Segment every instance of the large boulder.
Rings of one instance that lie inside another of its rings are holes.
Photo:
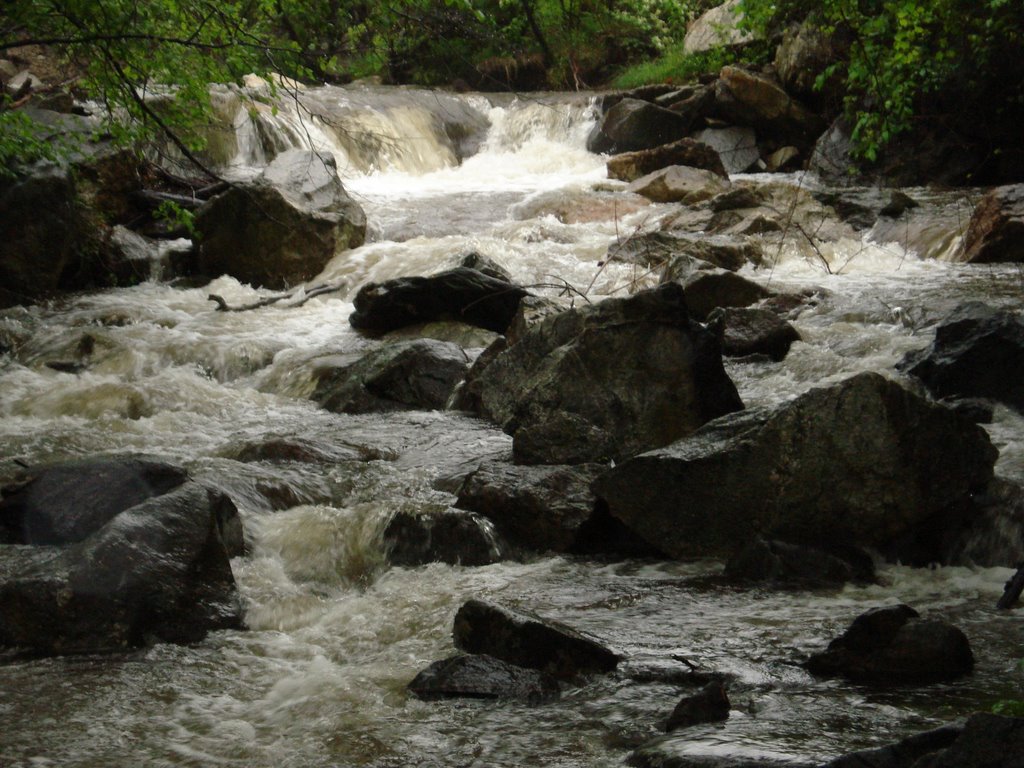
[[[805,106],[793,98],[776,83],[765,77],[734,66],[727,66],[722,69],[716,85],[716,113],[729,121],[754,128],[758,135],[772,138],[776,141],[801,147],[811,147],[826,127],[822,120]]]
[[[609,109],[592,131],[587,142],[588,151],[600,154],[614,154],[649,149],[684,138],[691,129],[693,117],[675,112],[646,101],[630,98],[624,98]]]
[[[702,141],[689,138],[684,138],[679,140],[652,148],[631,152],[625,152],[610,157],[606,164],[608,176],[615,179],[631,182],[645,175],[669,166],[687,166],[710,171],[724,178],[729,176],[717,151]]]
[[[552,676],[542,671],[517,666],[485,654],[461,654],[435,662],[419,673],[408,685],[408,690],[420,699],[431,700],[458,698],[516,700],[537,704],[557,699],[560,694],[559,682]]]
[[[600,643],[561,623],[545,619],[527,611],[515,610],[481,600],[474,599],[464,603],[454,618],[453,636],[456,647],[469,653],[490,655],[521,667],[543,670],[559,679],[572,679],[581,675],[610,672],[616,668],[620,657]]]
[[[828,762],[819,768],[915,768],[926,768],[931,757],[952,745],[964,731],[963,725],[946,725],[935,729],[911,735],[894,744],[862,750],[844,755]]]
[[[856,618],[844,634],[831,642],[825,651],[812,655],[804,666],[813,674],[825,676],[841,676],[857,682],[922,685],[955,679],[971,672],[975,663],[967,637],[958,629],[940,620],[922,619],[914,609],[905,604],[870,610]]]
[[[339,178],[333,157],[296,149],[280,153],[263,172],[251,182],[234,184],[229,190],[214,198],[198,212],[195,223],[199,234],[199,269],[208,276],[228,274],[242,282],[277,289],[307,281],[316,276],[338,252],[361,245],[365,238],[366,219],[362,209],[346,193]]]
[[[741,45],[756,39],[752,32],[741,27],[742,14],[740,8],[740,0],[726,0],[728,1],[707,11],[690,24],[684,39],[683,49],[686,54],[694,54],[720,47]]]
[[[315,369],[316,386],[311,398],[329,411],[342,413],[363,413],[413,409],[443,409],[456,387],[466,375],[471,359],[459,345],[430,339],[387,343],[353,362],[343,357],[329,357],[321,360]]]
[[[987,713],[977,713],[969,717],[959,737],[944,751],[934,753],[915,765],[919,768],[1024,768],[1024,718],[1003,716]]]
[[[383,538],[390,565],[412,567],[434,562],[441,562],[454,565],[473,566],[487,565],[499,561],[503,555],[493,527],[486,519],[471,512],[454,509],[439,510],[400,510],[394,514],[384,531]]]
[[[748,307],[773,295],[770,291],[757,283],[732,271],[720,269],[686,269],[683,275],[678,275],[678,269],[683,264],[677,260],[670,264],[665,274],[666,280],[678,280],[684,288],[687,306],[692,317],[701,322],[705,322],[716,308],[741,308]]]
[[[994,188],[981,198],[973,212],[964,242],[964,260],[971,263],[1024,262],[1024,184]]]
[[[515,284],[469,267],[459,267],[430,276],[401,277],[381,283],[371,283],[362,287],[354,299],[355,310],[348,319],[353,328],[371,334],[382,334],[407,326],[438,320],[455,320],[499,333],[504,333],[515,314],[520,300],[529,293]]]
[[[663,203],[680,203],[691,205],[716,196],[729,188],[729,181],[710,171],[681,165],[673,165],[653,172],[639,178],[629,185],[628,191],[638,194],[654,202]]]
[[[1018,312],[1011,310],[998,310],[977,301],[959,307],[938,325],[932,345],[924,350],[910,354],[901,362],[900,367],[921,380],[931,393],[939,397],[987,397],[1003,402],[1020,411],[1024,411],[1024,321]]]
[[[774,409],[754,409],[715,420],[688,437],[619,464],[595,482],[595,491],[609,503],[609,511],[646,539],[676,557],[727,555],[756,537],[775,537],[808,544],[842,541],[854,546],[873,547],[894,557],[917,546],[915,559],[926,562],[942,558],[940,546],[930,547],[932,538],[963,522],[969,496],[989,482],[997,453],[984,430],[947,408],[934,404],[875,373],[862,373],[835,385],[810,391]]]
[[[692,137],[696,142],[708,146],[715,151],[728,174],[741,173],[748,170],[758,162],[760,155],[755,131],[749,127],[737,126],[730,126],[723,128],[706,128]]]
[[[190,481],[123,511],[82,541],[61,547],[0,547],[0,644],[46,653],[61,654],[121,651],[153,641],[195,642],[212,630],[241,627],[242,611],[230,565],[225,533],[233,526],[229,516],[238,512],[222,495]]]
[[[513,452],[520,464],[569,464],[622,458],[679,439],[710,419],[743,408],[735,387],[724,371],[716,337],[689,317],[682,286],[668,284],[627,298],[607,299],[599,304],[568,310],[540,321],[504,350],[481,356],[470,373],[463,402],[513,435]]]

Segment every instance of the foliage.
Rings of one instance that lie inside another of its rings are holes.
[[[787,22],[809,17],[827,31],[849,37],[851,42],[847,59],[836,64],[819,78],[819,86],[831,75],[842,74],[846,88],[845,110],[853,125],[853,139],[861,157],[872,162],[892,139],[911,130],[921,116],[964,109],[965,102],[997,109],[1019,109],[1024,102],[1023,69],[1019,52],[1024,44],[1024,6],[1016,0],[740,0],[748,25],[767,33]]]

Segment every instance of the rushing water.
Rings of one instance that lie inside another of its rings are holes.
[[[194,647],[159,645],[127,656],[21,660],[0,666],[0,766],[553,766],[619,766],[631,748],[653,737],[686,688],[668,681],[683,668],[673,655],[729,675],[734,711],[727,723],[689,729],[668,739],[675,752],[780,756],[814,760],[881,743],[1020,694],[1021,613],[993,611],[1010,568],[883,569],[882,585],[796,593],[727,588],[716,580],[721,562],[602,562],[554,556],[482,567],[387,568],[381,528],[397,509],[443,508],[454,500],[431,483],[489,455],[508,455],[509,437],[464,415],[436,412],[357,417],[325,413],[309,401],[317,357],[369,348],[346,324],[355,290],[367,281],[438,271],[473,249],[505,265],[518,282],[553,296],[569,286],[593,299],[649,285],[653,278],[624,263],[600,264],[610,243],[654,227],[672,207],[632,204],[605,179],[603,160],[582,149],[594,116],[584,101],[569,97],[491,103],[480,97],[317,88],[303,97],[320,117],[299,122],[287,109],[239,124],[229,171],[243,175],[284,145],[311,146],[336,154],[346,186],[369,214],[371,242],[334,258],[317,281],[344,279],[349,292],[239,313],[216,312],[207,293],[243,305],[262,294],[226,276],[199,290],[153,282],[0,313],[0,341],[13,350],[0,359],[0,480],[14,476],[17,464],[137,450],[185,464],[198,478],[228,490],[243,513],[251,554],[232,563],[247,606],[248,632],[218,632]],[[795,323],[803,337],[783,363],[727,363],[746,404],[777,402],[865,369],[889,373],[905,352],[928,344],[930,324],[963,299],[981,298],[1002,305],[1021,301],[1022,277],[1009,268],[961,266],[939,259],[933,253],[909,253],[898,245],[849,239],[827,247],[832,273],[791,244],[771,251],[771,265],[745,274],[778,290],[825,289]],[[561,702],[538,707],[465,701],[426,704],[405,694],[405,685],[426,664],[450,654],[453,613],[466,598],[482,596],[535,610],[592,633],[629,658],[619,672],[565,691]],[[967,631],[979,660],[974,675],[953,684],[884,691],[811,678],[796,665],[866,608],[900,601],[949,619]],[[1021,417],[999,408],[990,431],[1001,452],[999,473],[1024,480]],[[306,445],[310,461],[248,460],[251,448],[278,437]],[[91,344],[84,371],[57,371],[47,363],[81,360]]]

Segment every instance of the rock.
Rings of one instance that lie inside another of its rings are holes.
[[[587,150],[599,154],[614,154],[654,148],[684,138],[691,128],[692,118],[641,100],[625,98],[610,108],[594,128],[587,140]]]
[[[413,567],[433,562],[441,562],[453,565],[474,566],[487,565],[502,560],[502,551],[492,524],[474,513],[461,510],[448,509],[437,512],[420,512],[401,510],[393,516],[385,530],[383,537],[390,565],[402,567]]]
[[[983,196],[973,212],[964,242],[964,261],[971,263],[1024,262],[1024,184],[994,188]]]
[[[735,357],[744,357],[754,355],[765,355],[775,362],[783,360],[788,353],[792,343],[801,339],[797,330],[771,310],[751,307],[723,307],[712,310],[708,317],[708,322],[722,329],[722,344],[723,354]]]
[[[638,194],[654,202],[665,203],[681,203],[689,205],[714,197],[728,188],[729,182],[711,171],[684,166],[674,165],[651,173],[638,179],[630,184],[628,191]]]
[[[695,270],[678,278],[684,289],[687,306],[692,317],[701,322],[705,322],[713,311],[719,308],[738,308],[747,307],[772,295],[769,291],[756,283],[733,272],[726,270]],[[678,273],[674,265],[670,265],[666,273],[666,280],[676,279]]]
[[[410,409],[443,410],[457,385],[465,378],[471,359],[463,349],[456,344],[428,339],[387,343],[351,363],[345,356],[333,356],[321,359],[315,368],[316,386],[311,398],[327,410],[340,413],[366,413]]]
[[[33,91],[38,90],[44,86],[44,84],[41,79],[28,70],[24,70],[17,73],[6,82],[5,87],[6,94],[10,97],[12,101],[16,101],[25,95]]]
[[[754,128],[759,136],[770,137],[785,144],[800,147],[811,147],[826,127],[822,120],[802,104],[791,97],[778,85],[767,78],[733,66],[727,66],[722,69],[716,85],[716,114],[736,124]]]
[[[848,184],[856,174],[857,163],[853,156],[852,128],[844,117],[838,117],[816,141],[808,165],[808,169],[819,175],[824,182],[830,184]]]
[[[199,269],[211,277],[228,274],[242,282],[279,290],[314,278],[338,252],[361,245],[365,235],[366,220],[363,211],[346,193],[338,177],[334,158],[296,149],[280,153],[254,181],[233,186],[201,208],[196,217],[196,227],[199,232]]]
[[[949,563],[974,567],[1016,567],[1024,561],[1024,486],[996,476],[982,494],[974,496],[978,512],[971,525],[950,548]]]
[[[92,458],[66,462],[43,468],[28,482],[12,493],[5,493],[0,505],[0,539],[6,543],[34,545],[63,545],[82,541],[99,530],[122,512],[149,499],[166,493],[188,481],[188,474],[184,469],[142,456],[115,456],[108,458]]]
[[[685,166],[702,169],[716,174],[724,178],[728,178],[725,166],[717,151],[707,144],[690,138],[686,138],[649,149],[617,154],[607,160],[607,171],[610,178],[631,182],[658,170],[671,166]]]
[[[749,209],[767,205],[770,201],[769,196],[760,188],[743,185],[733,185],[730,189],[715,196],[707,204],[710,209],[717,213],[724,211]]]
[[[915,610],[905,605],[870,610],[856,619],[843,635],[831,642],[826,651],[813,655],[804,665],[812,674],[826,676],[841,676],[857,682],[922,685],[955,679],[971,672],[975,662],[967,637],[958,629],[942,621],[921,619]]]
[[[739,27],[739,22],[742,18],[739,0],[728,0],[728,1],[707,11],[690,24],[684,39],[683,48],[684,53],[693,54],[724,46],[742,45],[755,39],[752,33]]]
[[[810,586],[841,585],[849,582],[874,583],[875,579],[874,565],[871,557],[862,551],[849,548],[839,551],[833,546],[832,551],[775,540],[769,541],[759,538],[748,544],[727,562],[724,575],[730,579],[747,582],[765,582],[777,585],[805,585]]]
[[[380,334],[410,325],[437,320],[456,320],[499,333],[504,333],[516,312],[520,299],[529,294],[525,289],[470,268],[459,267],[428,277],[401,277],[381,283],[370,283],[361,288],[354,300],[355,310],[348,319],[352,327],[371,334]]]
[[[464,255],[460,260],[458,266],[475,270],[496,279],[511,283],[512,279],[511,274],[502,266],[493,260],[474,251]]]
[[[209,631],[241,627],[241,607],[231,570],[224,532],[230,525],[223,497],[196,483],[187,482],[166,493],[148,499],[124,511],[83,541],[61,547],[0,547],[0,644],[51,654],[112,652],[142,645],[154,639],[182,643],[200,641]]]
[[[572,309],[547,318],[525,332],[518,341],[492,357],[482,356],[472,368],[466,385],[467,401],[481,414],[513,436],[513,451],[519,463],[569,464],[612,459],[617,460],[657,445],[664,445],[693,430],[708,419],[743,407],[722,366],[715,337],[689,318],[682,288],[673,283],[626,298],[607,299],[599,304]]]
[[[725,128],[707,128],[696,134],[691,138],[710,147],[718,154],[724,167],[728,174],[742,173],[748,170],[761,158],[754,130],[748,127],[730,126]]]
[[[941,561],[941,548],[925,546],[931,536],[965,522],[960,507],[991,478],[997,453],[984,430],[943,407],[933,404],[875,373],[862,373],[838,384],[808,392],[776,408],[754,409],[716,419],[685,439],[621,463],[596,480],[593,490],[609,503],[609,512],[650,542],[674,557],[727,555],[758,536],[822,546],[834,541],[878,550],[893,557],[916,542],[922,545],[915,562]]]
[[[598,501],[590,488],[590,484],[606,468],[599,464],[585,464],[574,466],[520,466],[497,462],[485,462],[479,469],[468,476],[458,492],[457,506],[478,513],[491,521],[502,537],[513,545],[540,552],[565,552],[573,549],[582,528],[592,517]]]
[[[986,713],[976,713],[969,717],[960,736],[944,751],[935,753],[915,764],[915,768],[1024,768],[1024,718],[1003,716]]]
[[[1024,412],[1024,336],[1024,319],[1014,310],[998,310],[978,302],[971,302],[959,307],[938,325],[932,345],[924,350],[908,354],[898,367],[920,379],[931,393],[938,397],[983,397],[995,399]]]
[[[475,599],[467,602],[458,610],[454,621],[453,636],[456,647],[469,653],[490,655],[519,666],[544,671],[561,680],[573,679],[581,675],[610,672],[616,668],[620,657],[594,640],[561,623],[547,620],[527,611],[515,610]]]
[[[633,752],[626,760],[626,764],[635,768],[819,768],[806,763],[800,763],[775,757],[762,757],[751,756],[751,749],[740,747],[737,755],[721,754],[723,748],[717,744],[710,748],[716,751],[712,754],[694,753],[691,748],[687,748],[689,740],[683,741],[680,736],[669,735],[654,739]],[[676,747],[676,743],[681,741],[682,749]]]
[[[649,207],[652,203],[642,196],[606,188],[602,184],[593,188],[559,189],[536,193],[512,207],[511,212],[516,221],[551,216],[564,224],[604,223],[621,219]]]
[[[664,230],[629,238],[609,248],[607,259],[621,262],[634,263],[649,267],[667,266],[677,259],[698,260],[723,269],[736,271],[748,263],[760,266],[763,260],[763,250],[758,243],[750,239],[711,235],[676,234]],[[672,279],[680,279],[690,272],[680,267],[672,269]]]
[[[724,686],[721,682],[710,682],[697,694],[683,698],[676,706],[668,719],[665,730],[670,732],[697,724],[721,721],[728,719],[731,705]]]
[[[764,159],[766,170],[773,173],[789,170],[794,170],[798,165],[797,160],[801,154],[798,148],[791,146],[785,146],[772,153]]]
[[[800,24],[792,26],[786,30],[775,54],[774,67],[783,86],[787,92],[812,101],[821,101],[823,96],[835,96],[835,77],[829,79],[822,89],[816,88],[816,81],[828,67],[839,60],[843,47],[835,37],[809,19]]]
[[[408,685],[408,689],[420,699],[433,700],[452,698],[465,698],[511,700],[525,701],[530,704],[538,704],[559,699],[560,691],[558,681],[550,675],[538,670],[526,669],[487,655],[457,655],[434,663],[419,673]]]
[[[948,725],[908,737],[895,744],[873,749],[867,749],[845,755],[830,761],[820,768],[913,768],[922,766],[921,759],[927,760],[927,756],[945,749],[955,742],[963,731],[963,726]]]

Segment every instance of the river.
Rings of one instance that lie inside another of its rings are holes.
[[[161,282],[78,295],[51,304],[0,311],[0,339],[17,341],[0,359],[0,481],[14,475],[18,465],[106,453],[143,452],[185,465],[197,478],[227,490],[241,510],[251,553],[232,562],[247,609],[248,632],[217,632],[195,646],[158,645],[125,656],[7,660],[0,668],[0,766],[151,766],[340,767],[542,765],[561,768],[620,766],[632,748],[654,735],[686,688],[650,679],[680,666],[674,655],[729,676],[733,713],[726,723],[691,728],[670,739],[673,752],[819,760],[902,737],[1020,694],[1024,677],[1019,667],[1024,612],[995,612],[1009,567],[882,568],[880,585],[791,592],[726,587],[714,579],[722,562],[605,561],[552,556],[475,568],[440,565],[390,569],[381,542],[382,526],[399,509],[443,508],[454,501],[431,482],[485,456],[507,454],[511,438],[460,413],[438,412],[353,416],[327,413],[309,400],[317,357],[371,348],[347,323],[356,289],[369,281],[438,271],[472,250],[494,259],[537,293],[558,294],[566,284],[593,300],[653,283],[632,265],[602,262],[610,244],[655,227],[673,206],[618,207],[618,183],[606,180],[604,160],[583,148],[596,114],[577,95],[493,99],[422,92],[321,88],[302,96],[325,119],[298,121],[288,109],[262,116],[262,133],[241,122],[227,172],[243,175],[265,161],[269,144],[312,146],[336,156],[345,186],[368,212],[368,244],[337,256],[315,282],[345,280],[347,292],[239,313],[217,312],[208,293],[239,306],[266,294],[224,276],[199,289]],[[772,250],[770,265],[742,273],[777,290],[825,289],[817,304],[794,321],[803,338],[782,363],[726,362],[745,404],[775,403],[866,369],[888,373],[906,352],[927,345],[935,318],[965,299],[1017,306],[1024,295],[1022,274],[1008,267],[960,265],[944,256],[857,238],[830,246],[831,273],[794,246]],[[421,702],[404,690],[419,669],[452,653],[451,625],[457,607],[474,596],[535,610],[596,636],[629,659],[620,672],[565,691],[560,702],[536,707],[475,701]],[[975,674],[951,684],[881,690],[809,677],[797,664],[868,608],[902,601],[963,627],[978,657]],[[1001,452],[997,472],[1024,481],[1024,419],[999,407],[989,433]],[[280,437],[315,447],[316,461],[242,461],[246,449]],[[92,340],[88,368],[78,373],[55,370],[46,363],[76,358],[86,335]],[[790,174],[784,183],[813,186],[812,178]]]

